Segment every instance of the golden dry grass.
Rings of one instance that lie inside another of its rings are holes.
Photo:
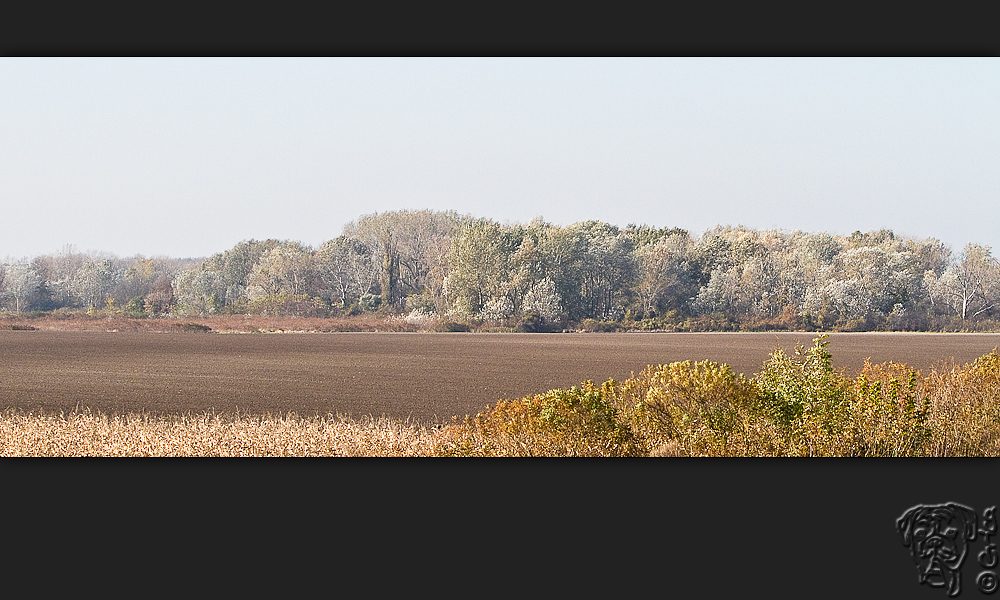
[[[223,416],[208,413],[178,416],[154,416],[146,414],[131,414],[115,416],[88,411],[49,415],[7,409],[0,416],[0,457],[333,457],[411,457],[432,455],[434,446],[441,438],[442,430],[381,418],[350,419],[342,417],[302,418],[292,414],[281,417],[267,416]]]

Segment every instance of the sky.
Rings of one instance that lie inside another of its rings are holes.
[[[316,246],[341,234],[344,225],[364,214],[404,209],[450,210],[503,222],[527,222],[538,216],[559,226],[594,219],[622,226],[632,223],[688,229],[695,236],[716,225],[840,234],[889,228],[899,236],[940,239],[958,253],[969,242],[1000,248],[1000,58],[0,58],[0,261],[55,253],[71,243],[77,251],[182,258],[210,256],[247,239],[289,239]]]

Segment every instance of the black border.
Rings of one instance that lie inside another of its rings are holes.
[[[919,6],[901,2],[866,3],[854,2],[809,6],[788,2],[752,3],[741,2],[668,5],[630,2],[594,7],[520,2],[478,6],[456,3],[387,3],[326,6],[299,2],[252,9],[178,3],[139,10],[116,6],[77,5],[24,7],[0,28],[0,56],[127,55],[257,56],[262,55],[463,55],[648,55],[689,56],[796,55],[881,55],[904,56],[953,55],[1000,56],[991,3],[967,3],[946,9],[936,5]]]
[[[26,556],[48,555],[63,533],[79,543],[82,532],[115,545],[116,570],[158,561],[199,565],[232,562],[238,569],[264,561],[267,571],[303,582],[315,577],[338,589],[344,581],[326,577],[333,573],[366,580],[360,586],[406,592],[416,582],[432,591],[559,594],[611,593],[620,598],[656,594],[684,597],[742,597],[757,590],[772,598],[945,597],[945,590],[919,585],[913,562],[896,529],[896,520],[913,505],[958,502],[979,512],[1000,504],[994,459],[377,459],[0,459],[0,479],[14,500],[7,513],[18,518],[4,540]],[[966,596],[975,596],[976,557],[970,554],[962,571]],[[76,561],[106,569],[107,554],[81,552]],[[235,586],[257,584],[236,580]]]

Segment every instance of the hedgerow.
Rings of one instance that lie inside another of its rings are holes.
[[[567,390],[555,390],[518,400],[506,401],[453,425],[434,453],[449,456],[940,456],[1000,456],[1000,354],[995,350],[968,365],[933,370],[926,376],[902,363],[866,364],[854,379],[834,369],[825,334],[818,336],[810,348],[798,347],[793,356],[777,349],[753,379],[734,373],[728,365],[707,361],[651,366],[624,382],[609,380],[598,386],[589,381]]]

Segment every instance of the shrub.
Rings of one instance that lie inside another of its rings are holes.
[[[933,433],[928,454],[935,456],[997,456],[1000,452],[1000,355],[996,350],[979,358],[971,364],[931,373],[923,382],[923,387],[930,399],[930,413],[928,421]]]
[[[844,424],[845,410],[849,408],[850,380],[836,372],[832,365],[832,356],[826,348],[829,342],[825,333],[814,339],[814,345],[808,349],[798,345],[793,359],[779,349],[774,352],[755,380],[762,397],[763,409],[775,423],[783,435],[788,452],[793,455],[811,455],[824,453],[833,449],[821,443],[832,442]]]
[[[620,327],[618,323],[611,321],[604,321],[588,318],[582,320],[580,323],[580,328],[586,332],[616,332]]]
[[[529,310],[523,313],[520,317],[516,325],[516,331],[524,333],[539,333],[551,331],[551,327],[547,324],[538,312]]]
[[[297,295],[287,294],[275,294],[258,298],[251,301],[244,306],[235,306],[232,314],[250,313],[264,315],[310,317],[316,318],[329,316],[329,306],[322,298],[301,294]]]
[[[381,297],[373,294],[364,294],[359,298],[358,303],[359,308],[366,312],[375,312],[380,306],[382,301]]]
[[[855,394],[850,417],[852,438],[843,453],[855,456],[912,456],[924,454],[931,437],[931,430],[928,425],[930,399],[927,395],[918,400],[918,372],[903,364],[893,363],[874,365],[867,361],[856,380]]]
[[[133,318],[143,318],[147,316],[144,302],[142,297],[134,297],[126,304],[125,311],[126,316]]]
[[[433,314],[439,311],[432,295],[429,292],[425,291],[418,294],[412,294],[406,297],[405,302],[406,311],[410,313],[419,312],[429,314]]]
[[[619,419],[620,413],[612,403],[614,382],[609,380],[599,388],[589,381],[569,389],[557,389],[538,395],[511,401],[499,401],[496,406],[479,413],[473,418],[466,417],[461,426],[452,429],[452,437],[437,449],[437,454],[448,456],[637,456],[647,453],[628,425]]]
[[[750,447],[754,442],[747,426],[753,419],[758,400],[756,388],[741,375],[734,373],[728,365],[707,361],[698,362],[684,361],[648,368],[622,384],[619,393],[619,404],[627,407],[636,432],[644,437],[646,446],[654,449],[655,454],[664,454],[664,448],[670,448],[666,455],[708,455],[721,456],[754,454]]]

